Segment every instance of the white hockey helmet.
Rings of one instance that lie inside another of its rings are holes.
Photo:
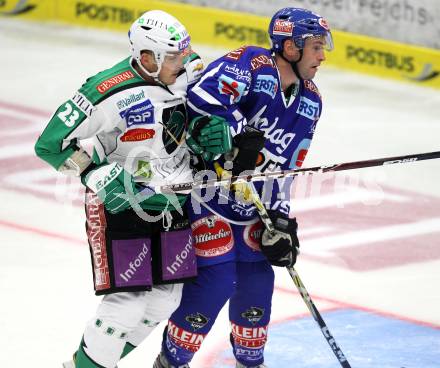
[[[128,35],[129,37],[131,54],[141,68],[149,75],[157,79],[166,55],[183,52],[190,46],[190,37],[186,29],[176,18],[165,12],[160,10],[152,10],[145,13],[134,22],[130,28]],[[158,70],[153,73],[147,71],[140,62],[141,54],[143,50],[150,50],[154,55]]]

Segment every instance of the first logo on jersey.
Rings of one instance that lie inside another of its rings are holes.
[[[257,78],[254,89],[255,92],[262,92],[267,94],[272,97],[272,100],[274,98],[278,90],[278,82],[276,78],[270,75],[258,75]]]
[[[320,115],[320,112],[319,103],[313,101],[303,96],[301,96],[297,111],[298,114],[303,116],[309,119],[314,121],[318,119]]]

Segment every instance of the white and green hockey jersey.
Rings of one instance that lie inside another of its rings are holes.
[[[111,68],[101,72],[87,80],[71,99],[62,104],[54,114],[35,145],[36,154],[59,171],[79,146],[79,141],[94,137],[93,159],[96,163],[107,162],[117,162],[133,175],[136,182],[141,182],[150,187],[158,187],[162,185],[192,181],[192,171],[189,164],[190,158],[185,142],[185,135],[188,122],[185,104],[187,87],[199,79],[203,69],[203,63],[197,54],[192,54],[184,69],[178,76],[174,84],[166,87],[147,83],[132,66],[131,58],[127,58]],[[142,207],[161,210],[168,202],[163,195],[159,194],[150,198]]]

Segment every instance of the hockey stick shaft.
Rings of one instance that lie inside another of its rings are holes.
[[[339,346],[330,331],[315,305],[293,265],[288,267],[286,267],[303,300],[307,306],[316,322],[319,326],[322,333],[337,359],[340,364],[343,368],[351,368],[350,364]],[[274,234],[275,228],[268,214],[266,209],[252,183],[249,183],[250,193],[253,202],[265,227],[270,234]]]
[[[233,176],[229,178],[220,180],[218,179],[202,180],[198,180],[191,182],[169,185],[160,186],[160,192],[165,193],[188,191],[192,189],[201,188],[216,187],[229,184],[233,182],[250,182],[304,175],[310,175],[320,173],[343,171],[364,168],[403,163],[408,163],[427,160],[440,158],[440,151],[423,153],[408,155],[398,156],[351,162],[330,165],[318,166],[307,168],[257,173],[250,175]]]
[[[352,368],[348,361],[326,324],[318,310],[315,305],[303,283],[294,267],[286,267],[293,281],[316,322],[319,326],[321,331],[327,342],[331,348],[334,354],[343,368]]]

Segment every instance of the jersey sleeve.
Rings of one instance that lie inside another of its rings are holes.
[[[195,52],[193,52],[187,57],[189,58],[185,61],[187,77],[188,81],[188,88],[190,88],[196,83],[199,81],[204,70],[204,65],[203,61],[199,55]]]
[[[105,115],[100,109],[96,107],[81,93],[77,92],[75,96],[60,105],[48,123],[45,129],[38,139],[35,145],[35,151],[38,157],[42,159],[58,170],[63,164],[78,148],[78,142],[83,139],[89,138],[95,135],[104,129],[107,120]]]
[[[108,98],[119,91],[144,82],[132,69],[130,63],[130,58],[126,58],[115,65],[89,78],[73,96],[59,107],[54,114],[36,143],[35,148],[36,155],[58,170],[63,169],[63,165],[78,148],[79,141],[96,135],[103,131],[112,130],[118,116],[111,113],[104,107]]]
[[[216,62],[212,63],[202,77],[188,92],[188,105],[190,113],[190,118],[201,115],[217,115],[226,119],[230,125],[231,129],[231,133],[234,137],[247,122],[239,108],[238,104],[245,101],[249,92],[251,83],[251,74],[246,65],[240,65],[229,61],[224,58]]]

